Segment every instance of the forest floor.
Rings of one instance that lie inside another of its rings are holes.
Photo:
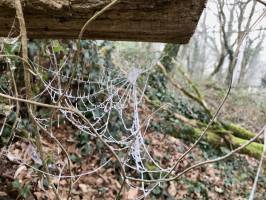
[[[175,200],[182,199],[211,199],[228,200],[247,199],[252,187],[258,164],[258,160],[244,155],[236,154],[229,159],[216,163],[200,167],[187,173],[178,180],[163,184],[155,189],[147,199]],[[40,165],[36,151],[31,142],[21,139],[16,139],[9,149],[9,153],[4,157],[0,151],[1,160],[0,165],[0,200],[16,199],[19,195],[19,198],[32,200],[37,199],[54,199],[54,194],[52,190],[47,188],[47,180],[45,179],[28,166],[18,164],[15,158],[22,158],[24,162],[30,163],[33,166],[38,168]],[[85,136],[77,136],[77,132],[68,124],[62,124],[54,130],[55,136],[67,150],[74,165],[72,170],[74,174],[79,174],[93,170],[113,156],[106,150],[102,150],[101,145],[96,141]],[[102,199],[111,200],[115,199],[117,192],[121,186],[121,181],[118,174],[115,159],[112,158],[111,162],[95,173],[81,177],[75,180],[72,190],[72,199],[77,200]],[[147,141],[151,155],[164,167],[172,166],[181,154],[192,145],[186,141],[156,132],[148,131],[145,137]],[[265,114],[262,109],[255,109],[251,102],[247,105],[243,104],[239,101],[235,101],[236,96],[232,95],[226,104],[220,116],[225,119],[233,121],[253,130],[257,131],[265,120]],[[178,171],[198,162],[223,155],[230,150],[225,148],[215,149],[206,143],[202,142],[178,165]],[[42,135],[42,141],[45,154],[52,164],[49,165],[50,171],[56,174],[60,173],[59,169],[63,169],[63,174],[69,174],[67,170],[67,161],[64,154],[48,136]],[[52,182],[56,185],[62,199],[66,199],[69,187],[67,179],[52,178]],[[265,199],[266,193],[266,174],[261,173],[258,183],[256,195],[256,199],[260,200]],[[123,192],[123,199],[135,199],[139,195],[137,190],[131,189]],[[220,94],[215,94],[209,102],[214,108],[223,92],[222,90]],[[211,94],[211,92],[206,97]]]

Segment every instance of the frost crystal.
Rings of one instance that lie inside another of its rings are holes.
[[[135,84],[138,78],[142,72],[142,70],[138,68],[132,68],[129,72],[127,76],[128,81],[132,84]]]
[[[125,74],[118,70],[109,69],[103,72],[103,76],[99,77],[99,81],[91,80],[83,80],[79,77],[75,80],[79,86],[75,85],[64,95],[64,101],[61,102],[61,106],[66,107],[75,108],[85,116],[89,116],[86,122],[78,115],[74,112],[68,110],[60,109],[62,116],[78,129],[82,132],[97,138],[101,138],[105,143],[111,147],[119,158],[128,176],[144,180],[147,175],[153,173],[159,177],[163,171],[168,173],[169,169],[163,169],[151,156],[145,142],[145,134],[150,120],[145,121],[145,117],[140,116],[139,110],[141,110],[141,103],[145,90],[148,81],[141,87],[139,87],[138,78],[143,75],[147,74],[144,70],[136,67],[129,69]],[[56,103],[63,90],[57,84],[58,76],[62,79],[69,79],[69,77],[59,74],[62,67],[57,71],[53,71],[42,68],[35,71],[39,79],[43,84],[45,89],[34,97],[36,99],[48,92],[52,102]],[[132,187],[136,187],[142,191],[144,196],[149,192],[151,187],[143,183],[138,186],[133,186],[130,180],[127,180],[127,184]],[[50,125],[48,119],[35,117],[36,122],[46,130]],[[118,117],[116,126],[120,126],[115,132],[120,132],[121,136],[117,137],[116,133],[112,130],[113,123],[112,116]],[[53,75],[48,81],[43,78],[44,70]],[[154,171],[147,169],[147,163],[154,166]],[[31,153],[33,159],[39,158]],[[120,151],[124,151],[126,154],[119,154]],[[148,80],[148,74],[146,79]]]

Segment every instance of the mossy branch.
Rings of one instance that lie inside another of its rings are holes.
[[[207,132],[206,137],[205,135],[205,140],[213,146],[215,147],[219,147],[224,146],[229,148],[232,147],[238,147],[244,144],[257,135],[255,134],[250,132],[243,128],[237,129],[238,133],[237,135],[233,130],[235,129],[227,130],[222,127],[218,126],[212,126]],[[181,115],[177,114],[174,116],[179,120],[184,123],[184,127],[177,131],[172,133],[171,135],[175,137],[181,137],[181,135],[187,139],[194,140],[200,136],[204,127],[202,127],[202,122],[200,127],[197,126],[199,125],[196,120],[192,120],[188,119]],[[240,152],[256,158],[260,158],[263,152],[263,144],[256,142],[254,142],[243,148]],[[239,130],[243,130],[242,134],[240,134]],[[235,125],[231,127],[240,127],[236,125]],[[247,138],[246,132],[249,132],[248,136]],[[240,136],[244,136],[243,138]]]
[[[237,124],[231,123],[222,122],[223,127],[227,130],[232,131],[234,136],[244,139],[247,139],[248,140],[256,136],[256,133],[254,133],[244,128]],[[258,142],[262,142],[264,140],[260,138],[257,139]]]

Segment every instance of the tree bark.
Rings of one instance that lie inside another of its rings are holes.
[[[84,34],[84,38],[95,39],[123,40],[168,42],[177,43],[187,43],[194,31],[205,4],[205,0],[136,0],[132,1],[122,0],[115,5],[94,21],[86,30]],[[25,19],[29,38],[77,38],[80,30],[86,21],[98,11],[111,2],[111,0],[24,0],[23,3],[25,14]],[[5,37],[9,35],[14,36],[18,35],[18,29],[11,29],[15,18],[14,0],[0,0],[0,36]]]

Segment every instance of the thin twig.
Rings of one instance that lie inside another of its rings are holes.
[[[22,58],[27,61],[29,60],[28,57],[28,51],[27,34],[25,22],[22,8],[21,1],[19,0],[15,0],[15,3],[16,13],[20,26],[21,41],[22,51]],[[24,79],[26,90],[26,97],[27,99],[31,99],[32,95],[31,82],[31,75],[29,71],[30,67],[27,63],[23,62],[24,75]],[[49,172],[42,147],[41,138],[39,131],[35,124],[36,139],[36,146],[40,154],[41,159],[45,170],[47,173]],[[28,116],[29,115],[31,120],[35,125],[34,120],[32,108],[32,105],[28,104],[27,103]],[[53,184],[51,184],[50,176],[47,176],[48,183],[52,185],[53,192],[55,193],[57,199],[59,200],[61,199]]]
[[[11,129],[10,138],[9,142],[7,143],[11,144],[15,136],[15,129],[16,129],[19,118],[20,112],[20,105],[18,100],[16,100],[16,116],[15,120]],[[12,71],[12,67],[9,63],[10,71],[10,75],[14,90],[15,94],[15,97],[18,97],[18,92],[16,82],[14,76],[13,69]]]
[[[265,6],[266,6],[266,2],[262,0],[255,0],[258,2]]]
[[[2,134],[5,126],[6,125],[6,121],[8,116],[5,116],[2,126],[0,130],[0,138]]]
[[[171,178],[167,178],[167,176],[171,175],[174,170],[179,163],[188,153],[192,151],[192,150],[200,141],[206,134],[211,125],[214,121],[215,120],[228,97],[230,93],[232,86],[233,78],[233,74],[231,74],[230,81],[227,92],[217,110],[215,114],[208,124],[206,128],[205,128],[200,136],[194,144],[183,154],[181,156],[176,162],[172,168],[163,178],[164,179],[154,180],[145,180],[134,178],[128,177],[126,178],[134,181],[145,182],[153,183],[151,182],[156,182],[156,183],[153,188],[155,188],[161,182],[171,181],[176,179],[187,172],[199,166],[219,161],[225,159],[244,148],[251,143],[257,139],[263,132],[266,126],[264,127],[260,133],[251,139],[243,145],[232,151],[226,155],[222,157],[211,160],[205,161],[192,166],[186,169],[182,172],[178,174],[178,175]],[[237,48],[233,57],[235,63],[236,61],[237,63],[237,59],[236,54],[237,56],[241,46],[241,45],[249,32],[258,22],[262,20],[265,15],[266,17],[266,9],[255,21],[251,27],[243,34],[239,41]],[[159,64],[159,66],[165,74],[165,69],[162,65],[160,66]]]
[[[264,156],[266,153],[266,130],[264,130],[264,145],[263,150],[259,164],[256,175],[252,189],[251,193],[249,197],[249,200],[253,200],[255,195],[257,184],[259,176],[262,166],[264,158]]]
[[[177,175],[169,178],[166,178],[154,180],[145,180],[129,177],[126,178],[133,181],[134,181],[150,183],[154,183],[158,184],[158,182],[165,182],[172,181],[177,179],[181,176],[190,171],[196,168],[204,165],[213,163],[218,162],[224,160],[237,153],[247,146],[252,143],[263,134],[266,128],[266,124],[257,135],[242,145],[223,156],[213,159],[201,162],[194,165],[188,168],[181,172]]]
[[[123,166],[118,156],[114,151],[105,141],[102,137],[95,129],[90,122],[81,112],[76,109],[72,107],[63,107],[52,105],[41,103],[34,101],[20,98],[12,97],[12,96],[1,93],[0,92],[0,97],[6,98],[9,99],[18,100],[18,101],[27,103],[31,104],[48,108],[64,110],[72,112],[78,116],[91,128],[93,132],[100,140],[111,152],[116,159],[117,159],[122,170],[122,173],[125,178],[125,171],[123,170]]]

